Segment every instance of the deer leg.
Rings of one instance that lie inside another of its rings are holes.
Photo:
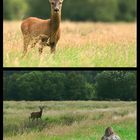
[[[52,43],[50,44],[51,48],[51,53],[54,53],[55,55],[56,45],[55,43]]]
[[[29,46],[30,38],[28,36],[24,36],[24,40],[22,41],[24,41],[23,48],[23,53],[22,57],[24,57],[27,52],[28,44]]]
[[[54,53],[55,55],[55,49],[56,51],[55,47],[51,47],[51,53]]]
[[[34,121],[34,118],[32,118],[32,121]]]
[[[46,42],[41,39],[39,45],[40,43],[39,51],[39,55],[41,55],[43,51],[44,46],[46,46]]]
[[[41,55],[43,51],[43,46],[39,47],[39,55]]]
[[[31,48],[34,48],[37,42],[38,42],[38,38],[37,38],[35,39],[34,40],[34,41],[31,46]]]

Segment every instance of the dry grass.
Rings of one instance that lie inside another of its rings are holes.
[[[24,66],[30,67],[34,66],[41,67],[41,66],[46,67],[52,66],[53,67],[57,66],[58,67],[66,67],[68,66],[73,67],[77,66],[84,67],[86,66],[91,67],[123,67],[121,66],[128,67],[128,66],[135,67],[136,65],[136,23],[108,23],[78,22],[70,22],[66,21],[61,24],[62,31],[61,38],[59,42],[58,41],[57,52],[54,60],[50,54],[50,50],[49,47],[46,47],[41,57],[39,57],[37,47],[29,50],[27,56],[23,59],[21,59],[22,51],[23,50],[22,45],[23,44],[21,32],[20,27],[21,22],[6,22],[5,20],[4,25],[4,66],[7,67],[11,66],[14,67],[26,67]]]

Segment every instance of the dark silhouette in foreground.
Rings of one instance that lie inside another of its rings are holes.
[[[105,131],[104,137],[103,135],[101,139],[102,140],[121,140],[119,136],[115,134],[112,127],[107,127]]]

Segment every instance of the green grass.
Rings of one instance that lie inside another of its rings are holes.
[[[24,59],[21,59],[23,48],[23,44],[22,35],[20,30],[20,26],[21,22],[11,22],[4,22],[4,56],[3,63],[4,67],[62,67],[136,67],[136,23],[97,23],[87,22],[83,23],[67,22],[62,22],[62,33],[56,49],[55,59],[50,53],[50,48],[45,46],[42,56],[39,56],[38,51],[38,47],[31,49],[29,46],[28,53]]]
[[[41,102],[37,101],[32,102],[28,101],[22,101],[18,102],[14,101],[4,101],[4,117],[3,121],[4,125],[4,139],[7,140],[36,140],[94,140],[100,140],[103,134],[106,127],[112,126],[116,133],[120,136],[122,140],[136,140],[136,102],[132,102],[110,101],[55,101],[45,101]],[[31,112],[39,110],[38,106],[41,105],[45,106],[43,113],[42,120],[34,121],[29,121],[29,116]]]

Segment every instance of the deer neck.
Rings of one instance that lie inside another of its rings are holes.
[[[40,114],[42,115],[42,110],[40,110]]]
[[[51,14],[51,20],[50,18],[51,22],[51,29],[54,33],[55,32],[59,29],[61,20],[61,13],[59,14]]]

